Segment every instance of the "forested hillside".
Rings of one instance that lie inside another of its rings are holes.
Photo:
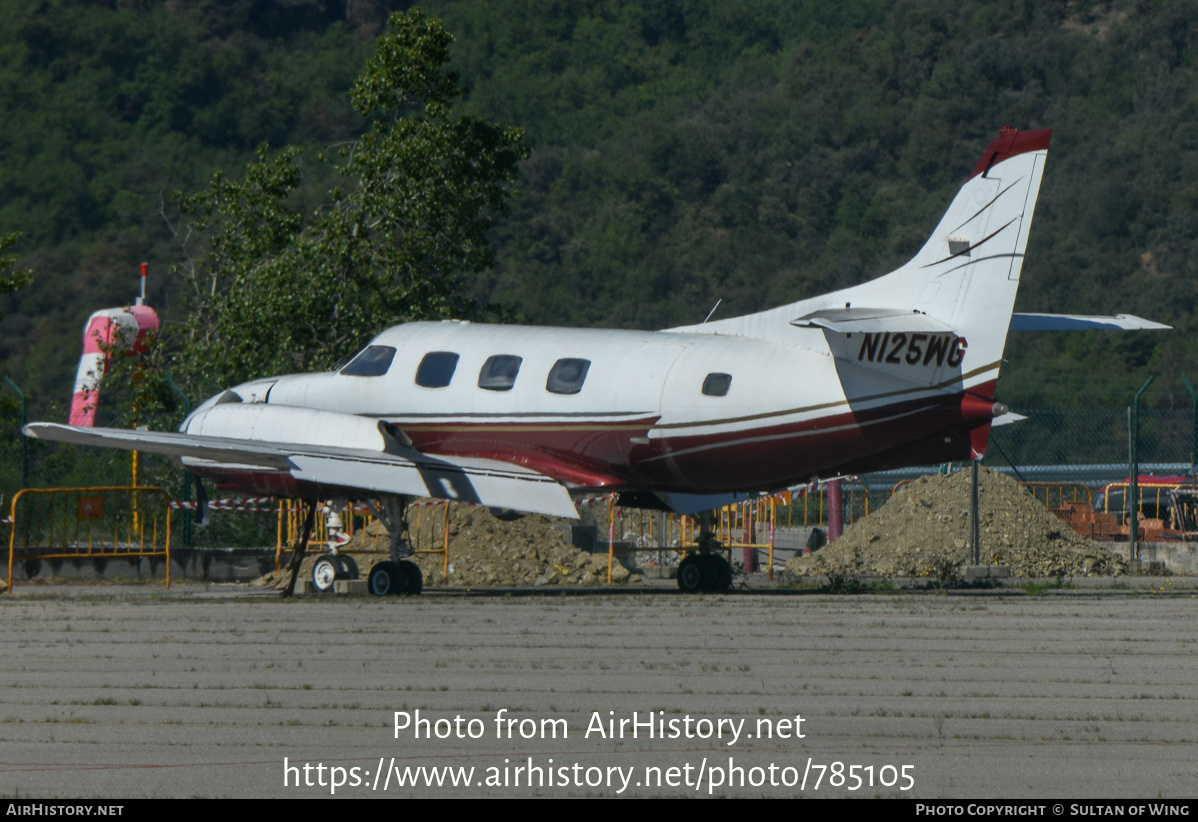
[[[260,143],[322,147],[357,134],[363,123],[350,106],[346,90],[371,52],[372,39],[386,15],[378,9],[346,22],[344,3],[245,2],[97,3],[80,0],[8,0],[0,5],[0,234],[20,230],[26,237],[7,252],[26,252],[22,263],[36,270],[35,284],[8,300],[0,345],[0,367],[40,403],[68,402],[85,319],[95,309],[129,304],[136,295],[138,263],[150,261],[150,301],[169,322],[180,319],[179,292],[167,278],[168,267],[183,257],[163,211],[178,225],[171,190],[194,191],[204,187],[219,166],[238,177]]]
[[[719,317],[766,307],[885,273],[917,250],[983,149],[1003,125],[1055,129],[1018,303],[1022,310],[1139,314],[1176,325],[1175,333],[1014,335],[1000,389],[1003,399],[1024,404],[1123,405],[1149,372],[1159,374],[1151,402],[1189,405],[1179,374],[1197,377],[1195,254],[1198,231],[1198,2],[905,2],[794,0],[591,2],[457,0],[422,4],[455,35],[454,60],[469,94],[462,111],[524,128],[532,151],[513,213],[491,232],[498,263],[466,286],[479,300],[498,303],[530,322],[651,328],[698,321],[722,298]],[[66,400],[86,314],[131,299],[137,263],[148,258],[158,278],[152,300],[174,322],[186,308],[164,274],[181,256],[169,191],[201,189],[218,166],[237,177],[259,143],[304,145],[309,187],[299,194],[314,201],[328,179],[316,153],[361,129],[346,94],[387,11],[409,3],[283,0],[150,3],[8,0],[0,6],[0,232],[25,231],[23,265],[37,269],[36,284],[3,302],[3,370],[38,398]]]

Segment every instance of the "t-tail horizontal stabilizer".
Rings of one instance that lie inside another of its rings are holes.
[[[838,333],[878,333],[882,332],[911,333],[921,332],[934,333],[952,332],[952,328],[943,322],[920,312],[880,308],[863,308],[826,309],[815,311],[791,321],[791,325],[799,327],[817,327]]]
[[[1132,315],[1120,314],[1112,316],[1090,315],[1073,315],[1038,313],[1017,313],[1012,315],[1010,331],[1063,331],[1086,330],[1168,330],[1172,327]]]

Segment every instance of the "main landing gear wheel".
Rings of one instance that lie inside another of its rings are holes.
[[[319,559],[314,566],[312,577],[317,592],[326,593],[333,590],[335,581],[341,572],[340,557],[329,555]]]
[[[686,593],[711,592],[723,592],[729,590],[732,584],[732,568],[722,556],[708,554],[698,554],[687,557],[680,563],[677,574],[677,583],[680,590]]]
[[[417,564],[409,560],[402,560],[398,564],[407,576],[407,593],[415,595],[421,594],[423,589],[423,575],[421,570]]]
[[[715,555],[707,555],[706,558],[709,568],[710,587],[705,589],[714,592],[725,592],[731,589],[733,573],[730,565],[723,556]]]
[[[685,593],[697,593],[704,590],[703,555],[691,555],[682,560],[677,571],[677,582],[679,589]]]
[[[387,560],[377,563],[370,571],[368,579],[368,586],[370,593],[376,596],[401,595],[409,591],[411,577],[402,564]]]

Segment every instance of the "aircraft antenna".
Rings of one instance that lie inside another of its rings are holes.
[[[718,298],[716,303],[708,314],[703,321],[704,325],[716,311],[722,302],[722,298]]]

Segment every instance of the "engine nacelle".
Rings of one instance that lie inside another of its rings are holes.
[[[200,409],[187,419],[181,431],[188,434],[291,445],[327,447],[333,449],[378,452],[393,451],[396,443],[383,433],[384,422],[371,418],[335,412],[260,403],[227,402]]]

